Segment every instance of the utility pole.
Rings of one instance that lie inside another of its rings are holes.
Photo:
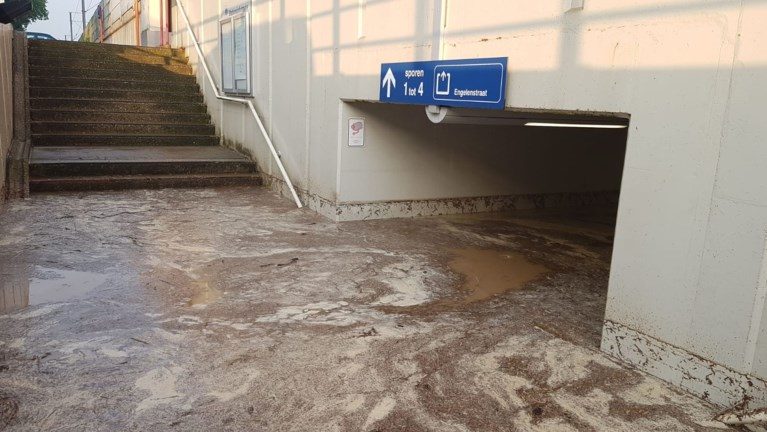
[[[134,0],[134,29],[136,40],[136,46],[141,46],[141,36],[140,27],[141,29],[140,20],[140,5],[139,0]]]
[[[86,17],[85,0],[81,0],[82,21],[83,36],[83,40],[85,40],[85,37],[84,37],[86,29]]]
[[[72,16],[73,12],[69,12],[70,33],[70,41],[74,41],[73,31],[73,27]]]

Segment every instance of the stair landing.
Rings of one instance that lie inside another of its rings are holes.
[[[92,190],[178,187],[197,187],[260,184],[260,177],[249,159],[231,150],[220,147],[199,147],[177,146],[153,147],[120,147],[111,146],[82,148],[72,147],[33,147],[30,162],[30,189],[36,191]]]

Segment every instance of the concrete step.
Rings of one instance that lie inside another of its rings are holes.
[[[170,113],[154,112],[150,113],[130,112],[115,112],[98,110],[86,111],[81,110],[71,111],[66,111],[54,109],[46,110],[33,109],[31,112],[31,121],[36,122],[44,121],[51,122],[78,122],[101,123],[172,123],[181,125],[190,124],[210,124],[210,116],[206,113]]]
[[[228,173],[218,174],[186,174],[176,175],[172,174],[138,175],[129,175],[62,177],[35,177],[30,179],[30,191],[35,192],[102,190],[147,189],[204,187],[262,185],[262,179],[259,174],[251,173]]]
[[[170,80],[156,80],[152,81],[142,80],[91,78],[78,78],[46,77],[30,76],[30,87],[65,87],[99,89],[130,90],[138,89],[156,91],[188,91],[199,92],[199,87],[195,79],[191,76],[183,77],[188,79]]]
[[[30,46],[28,52],[29,56],[33,57],[50,58],[61,58],[74,57],[86,59],[100,59],[104,58],[111,59],[135,59],[140,60],[144,58],[162,58],[175,59],[186,63],[187,58],[184,52],[180,51],[171,52],[165,51],[159,53],[149,52],[143,49],[136,47],[126,47],[120,50],[88,49],[66,48],[68,49],[57,49],[48,47]]]
[[[211,124],[185,124],[163,123],[145,123],[141,124],[131,123],[119,123],[89,122],[86,120],[82,122],[52,122],[48,121],[31,123],[31,130],[32,134],[45,134],[49,133],[66,134],[132,134],[136,133],[144,135],[152,135],[156,134],[165,135],[206,135],[210,136],[215,134],[215,127]]]
[[[133,147],[166,146],[218,146],[219,138],[213,135],[183,135],[177,134],[173,135],[151,134],[142,135],[133,133],[129,134],[73,134],[49,133],[41,134],[32,134],[32,146],[74,147],[106,147],[110,146]]]
[[[203,95],[198,91],[185,91],[181,92],[167,91],[149,91],[141,89],[131,90],[93,89],[82,88],[48,87],[42,87],[38,86],[29,88],[30,98],[64,98],[98,100],[120,100],[128,102],[160,102],[169,101],[178,102],[203,103]]]
[[[39,65],[65,67],[96,68],[129,69],[136,66],[153,65],[184,65],[188,66],[185,60],[170,58],[146,56],[148,57],[127,59],[109,57],[105,56],[100,58],[83,58],[77,55],[73,55],[68,57],[42,56],[34,56],[30,55],[28,61],[30,65]]]
[[[97,101],[92,99],[70,98],[30,98],[30,105],[32,110],[89,111],[94,111],[114,113],[207,113],[206,105],[202,101],[194,102],[182,101],[184,102],[166,101],[134,101],[101,99]]]
[[[85,148],[63,147],[33,147],[30,160],[30,177],[37,178],[153,175],[220,174],[253,174],[257,171],[255,164],[247,158],[229,149],[221,147],[199,147],[177,146],[173,147],[97,147]]]
[[[132,79],[138,77],[144,80],[162,80],[176,76],[192,76],[192,68],[188,65],[141,65],[137,64],[128,68],[112,67],[103,67],[96,69],[85,67],[75,67],[43,65],[31,65],[29,66],[30,76],[48,76],[52,77],[57,76],[65,77],[92,78]]]
[[[107,44],[93,43],[87,42],[55,41],[29,40],[29,50],[48,50],[60,52],[93,52],[118,53],[128,51],[141,51],[152,54],[170,56],[174,55],[179,56],[184,56],[184,49],[172,49],[168,47],[138,47],[130,45]]]

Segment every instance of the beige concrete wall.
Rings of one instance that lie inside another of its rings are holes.
[[[12,43],[13,31],[11,26],[0,24],[0,203],[4,200],[5,196],[6,162],[6,157],[8,153],[13,135],[13,114],[12,91]]]
[[[760,1],[747,1],[738,12],[738,21],[734,21],[734,52],[725,68],[728,81],[720,134],[713,139],[719,143],[714,173],[709,173],[713,180],[701,262],[701,271],[696,282],[690,333],[689,338],[713,353],[731,347],[741,352],[732,355],[732,362],[739,365],[740,370],[750,371],[762,378],[767,378],[767,317],[764,300],[767,295],[767,171],[763,162],[767,160],[767,124],[764,120],[764,110],[758,106],[767,96],[767,52],[764,48],[767,41],[767,3]],[[749,330],[745,335],[740,333],[740,328]],[[722,340],[732,340],[723,345]]]

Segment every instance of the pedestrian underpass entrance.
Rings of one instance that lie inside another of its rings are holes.
[[[343,220],[480,212],[518,209],[580,207],[585,205],[608,204],[616,206],[620,188],[628,129],[628,116],[615,114],[578,114],[544,111],[495,111],[426,107],[435,123],[429,119],[423,106],[389,105],[373,102],[349,101],[342,104],[342,122],[363,123],[363,139],[352,139],[353,128],[342,134],[339,152],[338,193],[338,219]]]
[[[462,241],[471,237],[476,244],[453,251],[453,270],[467,280],[483,281],[466,285],[467,299],[491,297],[506,292],[506,288],[534,287],[559,293],[547,295],[555,309],[576,308],[571,325],[582,328],[586,342],[594,346],[599,345],[629,123],[629,115],[617,114],[517,110],[495,111],[384,104],[364,101],[348,101],[343,104],[343,122],[362,123],[341,139],[339,163],[339,220],[446,215],[439,222],[450,224]],[[544,329],[546,323],[533,323]],[[351,134],[364,133],[362,139]]]

